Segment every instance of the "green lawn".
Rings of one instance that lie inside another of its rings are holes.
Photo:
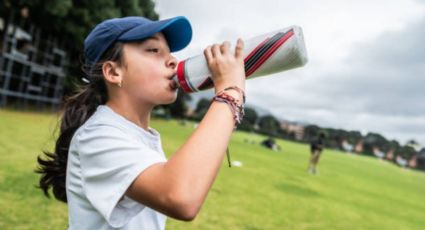
[[[262,141],[262,136],[238,132],[233,135],[230,146],[232,160],[242,161],[243,166],[228,168],[227,161],[223,161],[222,168],[197,218],[192,222],[183,222],[168,218],[167,229],[335,229],[425,229],[425,173],[402,169],[394,165],[368,157],[363,157],[345,154],[335,151],[325,150],[320,163],[320,175],[316,176],[305,173],[309,155],[307,145],[278,140],[278,144],[282,146],[282,152],[274,152],[253,144],[244,144],[244,138]],[[67,224],[67,206],[61,202],[45,198],[35,186],[39,176],[33,173],[36,163],[36,156],[41,153],[41,149],[51,149],[54,140],[51,134],[56,127],[57,118],[55,114],[46,114],[0,110],[0,229],[65,229]],[[168,156],[180,146],[193,130],[193,126],[183,126],[174,121],[153,120],[151,125],[161,133],[164,150]]]

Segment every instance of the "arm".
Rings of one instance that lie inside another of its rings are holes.
[[[166,163],[154,164],[139,175],[127,191],[126,195],[135,200],[176,219],[187,220],[193,220],[199,211],[217,175],[233,130],[234,122],[231,111],[226,103],[213,102],[197,128],[188,139],[170,158]],[[230,85],[236,85],[245,91],[245,77],[243,57],[243,42],[239,39],[234,56],[229,50],[229,43],[225,42],[221,46],[215,45],[204,50],[212,74],[216,92]],[[237,98],[241,98],[237,92],[231,90],[227,92]]]

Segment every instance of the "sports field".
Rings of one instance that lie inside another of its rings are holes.
[[[306,171],[309,154],[307,145],[278,140],[278,144],[282,147],[282,152],[274,152],[258,145],[244,143],[244,139],[253,140],[257,143],[265,137],[259,135],[237,132],[233,135],[230,147],[232,159],[242,162],[242,167],[227,167],[227,160],[223,161],[222,168],[199,214],[193,222],[182,222],[168,218],[167,229],[244,229],[248,230],[261,229],[425,229],[425,173],[400,168],[392,164],[369,157],[358,156],[325,149],[319,167],[320,175],[310,175]],[[53,113],[35,113],[0,110],[0,229],[65,229],[67,225],[67,208],[65,204],[43,196],[40,190],[35,188],[39,178],[33,171],[36,165],[36,156],[41,153],[41,149],[50,149],[53,145],[52,131],[56,128],[57,118]],[[153,120],[151,125],[161,133],[164,150],[168,156],[180,146],[194,129],[192,125],[182,126],[177,121]]]

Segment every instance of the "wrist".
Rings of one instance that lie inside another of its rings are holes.
[[[237,96],[234,96],[227,92],[227,91],[231,89],[238,93],[240,93],[240,95],[243,95],[243,92],[238,88],[234,87],[229,87],[224,90],[219,92],[213,97],[212,102],[215,101],[222,102],[228,104],[229,107],[232,112],[234,120],[235,120],[235,125],[234,129],[236,129],[237,124],[240,124],[244,116],[244,97],[242,96],[241,100],[237,99]]]
[[[224,78],[217,80],[219,81],[214,81],[215,94],[226,88],[230,86],[235,86],[245,91],[245,80],[243,79],[240,80],[242,81],[228,80],[231,78],[225,77],[227,78],[222,77]]]
[[[238,106],[240,106],[244,104],[245,102],[245,90],[235,85],[230,85],[232,86],[228,86],[221,88],[222,87],[217,87],[216,90],[215,95],[217,95],[221,93],[222,92],[226,94],[235,99]]]
[[[220,85],[215,86],[215,94],[216,94],[221,91],[222,91],[228,87],[232,86],[236,86],[237,87],[243,91],[245,92],[245,84],[237,84],[233,83],[229,82],[231,83],[218,84]],[[233,96],[233,93],[238,94],[238,92],[234,90],[228,90],[225,92],[232,92],[232,94]]]
[[[243,104],[244,103],[243,101],[243,97],[239,92],[232,90],[228,90],[224,92],[227,92],[225,93],[231,96],[237,100],[237,103],[239,106]],[[217,91],[216,95],[218,93]]]

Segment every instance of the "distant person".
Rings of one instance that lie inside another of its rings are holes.
[[[278,151],[280,150],[280,146],[277,145],[274,139],[270,136],[269,137],[261,142],[261,145],[274,151]]]
[[[311,154],[308,171],[313,174],[315,174],[317,173],[317,169],[316,168],[320,158],[320,156],[324,146],[324,141],[325,137],[324,133],[320,133],[318,137],[314,140],[311,142],[310,146]]]
[[[267,148],[272,149],[274,144],[275,144],[275,142],[273,138],[272,137],[268,137],[268,138],[262,141],[261,144],[262,145]]]

